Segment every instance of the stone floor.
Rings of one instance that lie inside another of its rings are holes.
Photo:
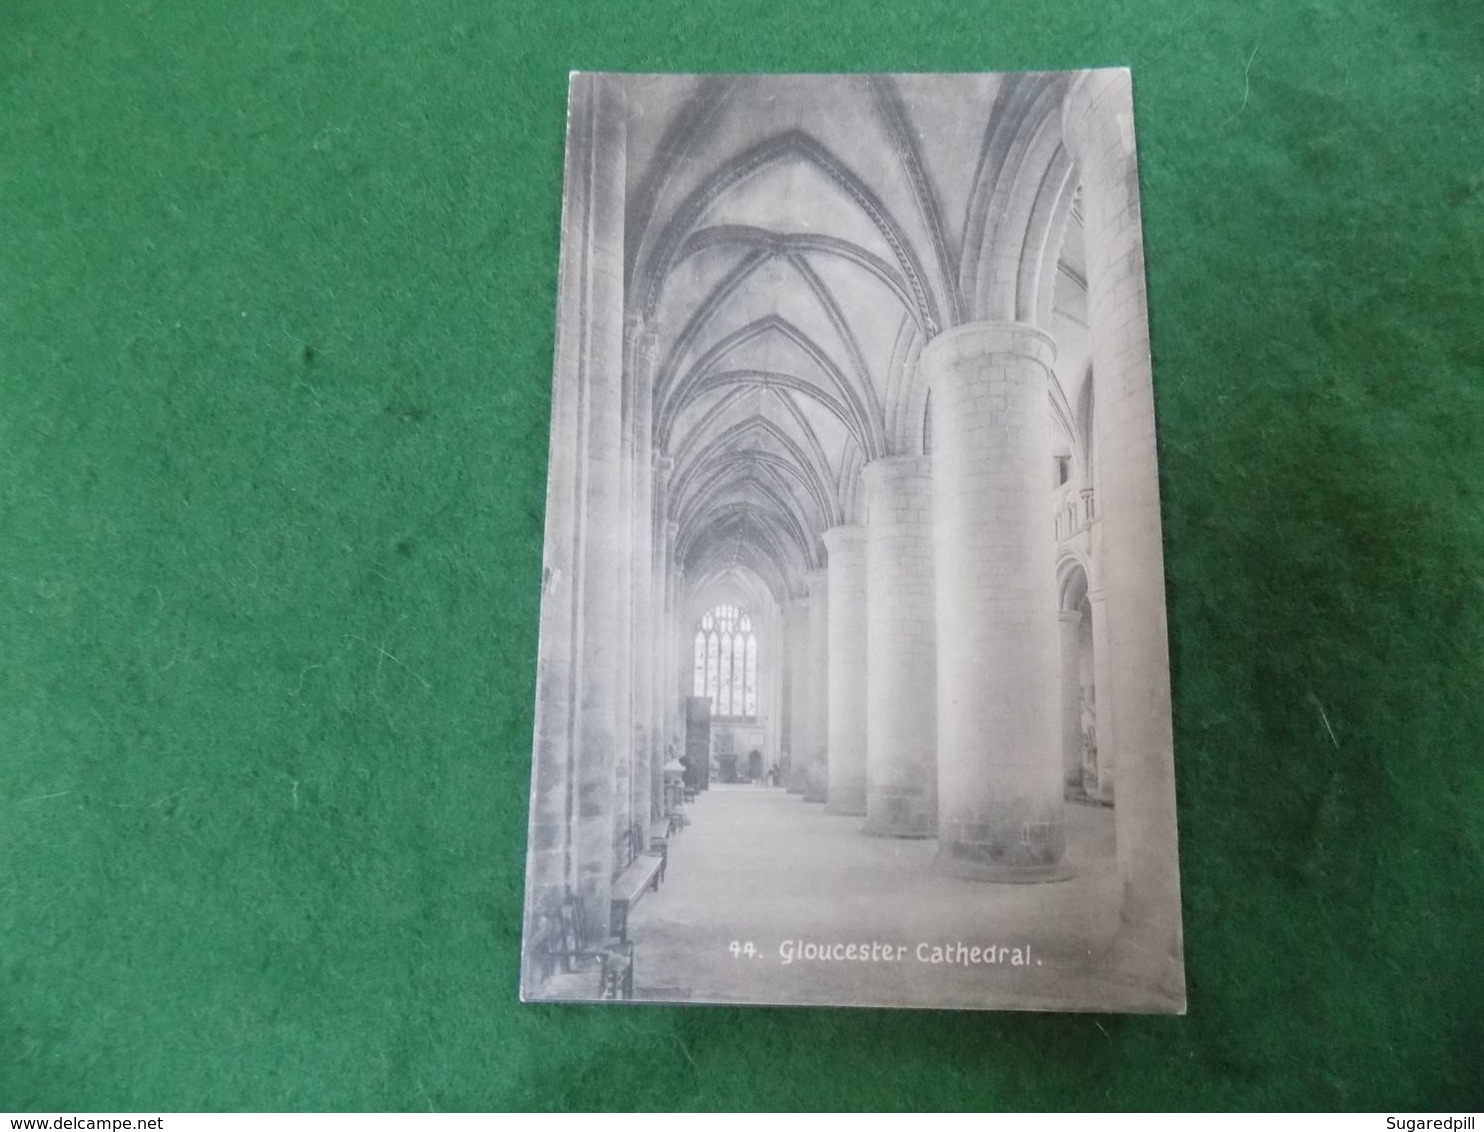
[[[671,841],[666,883],[634,908],[630,922],[635,947],[636,997],[654,1000],[1059,1009],[1116,1008],[1121,1004],[1098,965],[1119,923],[1112,809],[1068,804],[1069,856],[1077,871],[1073,880],[1041,885],[983,884],[940,875],[930,868],[937,842],[873,838],[860,832],[863,819],[835,816],[778,788],[714,787],[690,805],[691,824]],[[790,942],[825,946],[832,957],[783,960]],[[960,962],[933,963],[934,948],[947,948]],[[974,962],[973,947],[992,948],[994,963]],[[844,957],[850,944],[871,957],[865,960]]]

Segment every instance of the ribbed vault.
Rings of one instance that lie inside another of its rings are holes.
[[[666,517],[678,524],[675,556],[691,593],[733,569],[743,569],[778,601],[802,592],[803,572],[824,565],[823,531],[864,519],[860,469],[882,456],[922,452],[929,397],[916,363],[923,346],[945,328],[973,318],[1017,319],[1045,326],[1064,347],[1048,405],[1059,446],[1084,463],[1077,411],[1086,367],[1085,275],[1070,164],[1058,132],[1064,77],[1032,76],[932,77],[693,78],[664,121],[631,119],[625,259],[631,366],[644,367],[654,449],[673,458]],[[978,149],[978,162],[964,161],[965,146]],[[966,138],[964,122],[983,123]]]

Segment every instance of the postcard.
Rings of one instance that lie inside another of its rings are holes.
[[[775,76],[573,74],[570,91],[521,987],[525,1001],[627,1001],[1182,1013],[1185,1007],[1166,619],[1152,380],[1130,72],[1112,68],[1071,73]]]

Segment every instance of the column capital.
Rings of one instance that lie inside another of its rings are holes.
[[[847,525],[830,528],[823,532],[822,539],[832,561],[841,554],[855,554],[864,555],[866,546],[867,528],[863,526]]]
[[[828,577],[828,570],[823,568],[807,570],[804,575],[805,588],[812,598],[823,591],[827,585]]]
[[[668,455],[656,452],[653,458],[653,466],[656,473],[667,478],[673,470],[674,466],[674,458]]]
[[[961,324],[941,333],[925,346],[921,352],[918,365],[943,370],[956,369],[968,361],[999,356],[1031,360],[1049,372],[1057,356],[1056,341],[1043,331],[1026,323],[1003,321],[982,321]]]
[[[1061,610],[1058,614],[1059,620],[1064,624],[1076,625],[1080,623],[1083,614],[1078,610]]]
[[[1134,152],[1133,111],[1131,74],[1127,68],[1106,68],[1081,72],[1075,77],[1062,103],[1062,131],[1065,144],[1079,166],[1096,157],[1100,148],[1116,144],[1119,156],[1131,156]]]
[[[904,454],[881,457],[866,464],[862,470],[862,480],[868,491],[875,491],[886,483],[930,478],[932,465],[930,457],[920,455]]]

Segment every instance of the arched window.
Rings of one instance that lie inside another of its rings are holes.
[[[751,719],[757,716],[757,683],[758,641],[749,615],[733,604],[721,604],[701,616],[694,638],[693,660],[693,695],[709,697],[713,716]]]

